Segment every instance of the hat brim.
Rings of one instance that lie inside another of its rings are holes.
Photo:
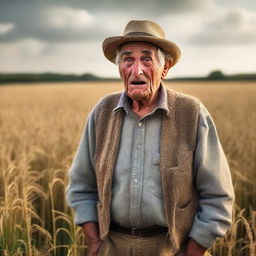
[[[104,54],[107,59],[113,63],[115,63],[117,50],[119,46],[127,42],[147,42],[152,43],[159,47],[160,48],[166,53],[170,55],[173,59],[171,66],[174,66],[178,61],[180,57],[181,53],[181,52],[178,46],[174,43],[168,40],[154,37],[152,36],[115,36],[117,37],[112,37],[106,38],[103,42],[103,46],[102,44]]]

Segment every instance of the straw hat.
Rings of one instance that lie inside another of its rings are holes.
[[[170,55],[173,59],[172,66],[173,66],[178,62],[181,53],[179,48],[176,44],[169,40],[165,39],[165,34],[162,28],[156,23],[152,21],[146,20],[131,20],[126,26],[124,32],[122,36],[118,36],[106,38],[103,43],[103,51],[106,58],[115,64],[117,50],[119,46],[127,42],[131,42],[140,41],[152,43],[162,49],[165,53]]]

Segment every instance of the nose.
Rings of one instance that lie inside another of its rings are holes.
[[[143,71],[142,64],[141,62],[137,60],[138,61],[135,61],[133,66],[132,67],[132,74],[137,77],[141,75],[142,73],[143,75]]]

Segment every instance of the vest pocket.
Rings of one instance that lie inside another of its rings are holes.
[[[191,208],[192,205],[193,207],[193,199],[189,200],[188,202],[184,203],[183,204],[178,206],[176,209],[179,211],[185,211]]]
[[[189,201],[186,206],[182,208],[178,207],[175,210],[175,222],[174,222],[176,233],[176,240],[177,244],[183,244],[187,238],[192,226],[194,217],[197,211],[197,207],[196,200],[193,199]]]
[[[192,156],[190,153],[186,153],[182,159],[182,160],[178,161],[178,165],[167,169],[169,181],[169,190],[172,190],[173,195],[174,205],[179,209],[186,209],[190,204],[193,198],[194,192],[193,176],[192,165]]]
[[[192,199],[190,200],[186,203],[182,205],[177,206],[176,209],[177,212],[182,212],[191,210],[195,204],[194,205],[194,200]]]

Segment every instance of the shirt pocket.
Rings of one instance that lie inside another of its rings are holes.
[[[150,170],[146,170],[149,172],[146,176],[144,184],[147,189],[147,194],[151,195],[161,200],[163,199],[162,184],[160,169],[160,154],[158,153],[154,153],[152,156]]]
[[[161,167],[160,166],[160,153],[154,153],[152,157],[152,166],[156,167],[155,166]]]

